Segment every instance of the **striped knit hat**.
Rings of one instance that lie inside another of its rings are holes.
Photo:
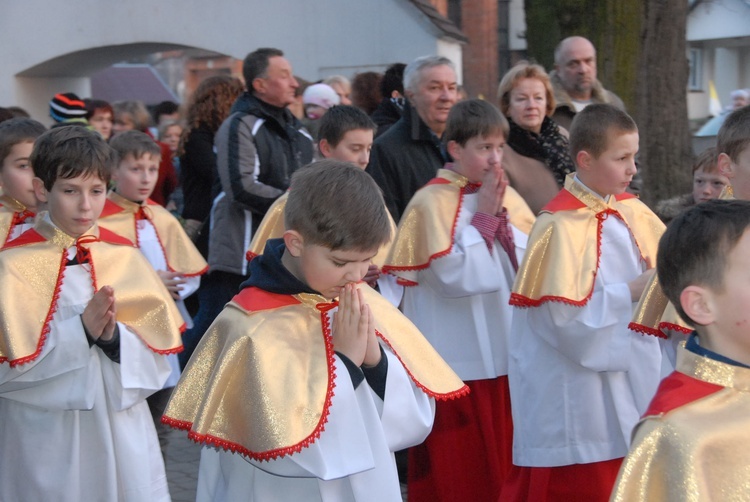
[[[57,122],[63,122],[76,121],[85,122],[87,111],[84,102],[75,93],[59,93],[54,96],[50,102],[50,116]]]

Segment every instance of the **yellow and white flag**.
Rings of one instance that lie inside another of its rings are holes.
[[[709,111],[711,116],[716,116],[720,115],[724,111],[714,84],[711,79],[709,82]]]

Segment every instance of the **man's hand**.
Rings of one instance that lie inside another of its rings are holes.
[[[340,295],[338,311],[333,314],[333,330],[332,334],[334,349],[347,357],[358,366],[362,365],[368,350],[368,337],[370,329],[374,332],[374,326],[371,321],[369,306],[365,304],[361,292],[351,283],[345,286]]]
[[[114,290],[111,286],[103,286],[100,290],[95,293],[82,313],[81,318],[84,326],[91,337],[95,340],[101,339],[105,341],[111,340],[116,326],[116,314]]]
[[[164,284],[168,290],[173,299],[180,300],[180,296],[181,286],[186,282],[184,278],[182,278],[178,272],[162,271],[157,271],[157,273]]]

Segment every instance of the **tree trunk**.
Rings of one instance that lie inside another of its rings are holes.
[[[690,138],[686,94],[689,66],[686,54],[686,26],[688,3],[681,0],[645,0],[644,19],[642,33],[642,57],[639,65],[637,93],[638,112],[637,117],[640,130],[640,143],[644,182],[642,196],[646,203],[652,203],[688,191],[691,183],[691,159]]]
[[[635,106],[635,85],[639,52],[642,12],[642,4],[638,1],[604,0],[526,0],[525,5],[527,28],[527,44],[529,57],[538,62],[551,71],[554,65],[554,49],[561,40],[569,36],[578,35],[588,38],[597,49],[598,78],[607,89],[611,90],[622,98],[628,110],[632,111]]]
[[[640,161],[643,179],[642,199],[648,204],[689,191],[691,175],[691,155],[686,88],[689,70],[686,54],[686,25],[688,4],[683,0],[526,0],[527,40],[529,56],[552,70],[555,46],[566,36],[579,35],[589,38],[597,49],[598,77],[604,86],[621,97],[640,128]]]

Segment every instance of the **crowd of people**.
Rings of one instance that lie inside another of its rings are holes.
[[[598,82],[594,44],[579,36],[559,43],[553,71],[522,60],[502,77],[495,102],[462,97],[453,61],[430,55],[376,71],[303,82],[281,49],[257,48],[243,60],[242,78],[215,76],[204,79],[183,106],[165,101],[150,110],[138,101],[107,102],[62,92],[50,99],[51,128],[26,116],[21,109],[0,108],[0,424],[0,500],[169,501],[163,458],[170,426],[202,444],[197,491],[199,501],[396,501],[405,486],[409,501],[742,500],[748,466],[750,351],[747,311],[750,307],[750,106],[738,107],[726,118],[715,146],[695,158],[692,192],[650,208],[638,199],[638,128],[618,97]]]

